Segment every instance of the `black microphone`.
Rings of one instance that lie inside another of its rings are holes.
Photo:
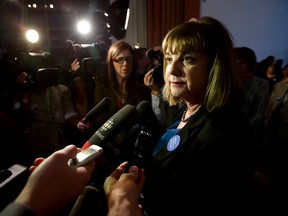
[[[132,127],[126,136],[124,141],[126,146],[133,147],[136,140],[142,130],[153,135],[153,137],[159,134],[161,130],[160,129],[161,125],[156,117],[154,113],[150,102],[146,101],[142,101],[137,105],[136,109],[138,113],[138,120]],[[130,148],[129,151],[131,150]]]
[[[70,166],[81,166],[86,164],[93,160],[104,153],[107,157],[112,156],[115,160],[115,156],[121,156],[125,155],[127,147],[123,141],[126,137],[130,128],[134,125],[138,118],[138,113],[134,106],[130,105],[126,105],[116,113],[101,126],[86,142],[82,147],[82,151],[77,154],[76,158],[72,158],[68,160],[67,164]]]
[[[104,150],[105,152],[105,149],[109,149],[116,153],[119,151],[119,147],[120,149],[119,143],[124,139],[125,135],[130,129],[137,121],[139,116],[137,111],[135,107],[131,105],[127,104],[104,123],[86,142],[82,147],[82,149],[86,149],[88,147],[92,145],[96,145],[101,146]],[[116,146],[113,145],[115,144]]]
[[[124,142],[129,148],[129,156],[128,160],[129,164],[124,171],[128,172],[130,167],[133,165],[135,165],[141,168],[147,169],[147,167],[152,158],[153,149],[162,134],[163,127],[158,120],[155,115],[150,102],[146,101],[141,101],[136,108],[139,115],[139,119],[129,132]]]
[[[84,118],[84,122],[89,122],[93,121],[96,117],[103,113],[109,106],[111,103],[111,99],[108,97],[106,97],[104,98],[86,114]]]
[[[146,101],[141,101],[137,106],[137,108],[136,108],[139,114],[139,124],[143,127],[141,128],[155,136],[159,134],[161,131],[162,126],[161,125],[154,112],[152,108],[152,106],[150,102]]]
[[[125,157],[126,157],[128,161],[128,165],[125,169],[125,172],[128,172],[130,167],[135,164],[137,167],[147,169],[148,165],[152,158],[153,149],[158,140],[162,130],[161,131],[162,126],[156,117],[153,111],[151,103],[148,101],[142,101],[137,105],[136,109],[138,112],[139,118],[137,122],[133,126],[129,132],[126,136],[123,142],[127,148]]]
[[[130,158],[128,161],[128,165],[125,169],[125,173],[126,171],[127,173],[132,165],[136,165],[139,169],[140,168],[146,169],[149,163],[152,159],[153,146],[151,145],[152,139],[152,135],[144,130],[141,130],[138,135],[134,145],[131,153]]]

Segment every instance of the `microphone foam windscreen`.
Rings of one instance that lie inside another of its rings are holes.
[[[108,97],[106,97],[104,98],[85,115],[85,121],[87,122],[92,121],[105,111],[109,106],[111,103],[111,99]]]
[[[131,105],[126,105],[116,113],[101,126],[90,138],[84,145],[81,149],[84,149],[94,144],[100,146],[104,149],[104,153],[108,150],[112,151],[116,154],[115,152],[121,150],[125,144],[123,141],[129,131],[132,127],[138,120],[139,116],[137,111],[135,107]]]

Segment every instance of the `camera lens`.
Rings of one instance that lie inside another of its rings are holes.
[[[163,84],[164,83],[163,72],[163,68],[162,64],[158,64],[153,70],[152,76],[155,83],[159,83]]]

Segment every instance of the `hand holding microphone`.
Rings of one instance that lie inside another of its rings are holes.
[[[70,159],[69,158],[68,163],[67,161],[68,166],[75,166],[77,167],[85,165],[89,163],[95,159],[103,153],[103,149],[99,146],[95,145],[92,145],[87,148],[83,150],[76,155],[76,158]]]
[[[130,165],[136,165],[141,168],[145,166],[146,162],[150,160],[150,153],[152,153],[153,143],[153,138],[156,132],[159,127],[159,123],[153,112],[151,105],[148,101],[141,101],[136,108],[131,105],[126,105],[116,113],[101,126],[86,142],[82,147],[82,151],[76,155],[77,157],[68,161],[68,166],[80,166],[87,163],[92,160],[93,160],[104,153],[108,157],[112,155],[113,159],[120,156],[130,156]]]
[[[131,128],[136,122],[138,118],[138,113],[135,107],[131,105],[126,105],[116,113],[101,126],[86,142],[82,147],[82,151],[77,154],[76,158],[71,159],[67,162],[69,166],[80,166],[90,162],[105,152],[106,154],[121,155],[122,153],[122,148],[121,144],[125,136]]]
[[[93,123],[94,120],[108,108],[111,103],[111,99],[109,97],[105,97],[92,109],[85,115],[85,117],[80,120],[77,124],[77,126],[78,130],[82,132],[91,130],[94,124]]]
[[[77,127],[80,132],[90,131],[93,127],[94,124],[90,122],[86,122],[81,120],[77,123]]]

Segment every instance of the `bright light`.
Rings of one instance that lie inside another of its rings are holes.
[[[27,31],[26,34],[26,38],[29,42],[34,43],[38,42],[39,38],[39,35],[37,31],[33,29],[31,29]]]
[[[140,48],[140,44],[138,43],[137,42],[134,46],[135,49],[139,49]]]
[[[90,32],[91,28],[91,26],[89,22],[85,20],[81,20],[83,21],[78,22],[77,27],[78,31],[82,34],[88,34]]]
[[[130,13],[130,9],[128,8],[127,10],[125,24],[124,29],[127,30],[128,26]]]

